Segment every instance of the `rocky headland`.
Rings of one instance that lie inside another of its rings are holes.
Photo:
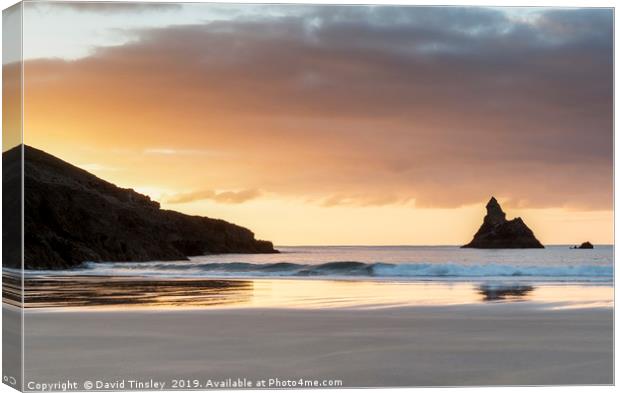
[[[89,173],[40,150],[24,145],[24,265],[26,269],[59,269],[77,266],[86,261],[130,261],[185,260],[190,256],[220,253],[277,253],[271,242],[256,239],[250,230],[223,220],[183,214],[175,211],[161,209],[159,203],[131,189],[120,188]],[[20,146],[3,153],[3,185],[19,186]],[[15,193],[4,194],[11,200],[5,201],[4,218],[5,228],[19,232],[19,224],[9,225],[20,221],[19,195]],[[19,258],[4,259],[4,266],[19,268]],[[12,239],[11,233],[3,232],[4,240]]]
[[[481,226],[470,243],[466,244],[461,248],[476,248],[491,249],[514,248],[544,248],[544,246],[538,241],[530,228],[518,217],[511,220],[506,220],[506,215],[495,198],[492,196],[486,206],[487,213]]]

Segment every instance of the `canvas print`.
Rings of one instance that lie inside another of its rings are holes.
[[[21,391],[99,391],[534,385],[613,385],[613,10],[604,8],[188,3],[107,2],[25,2],[3,11],[3,383]]]

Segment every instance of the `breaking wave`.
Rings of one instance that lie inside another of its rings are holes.
[[[493,264],[421,263],[404,263],[400,264],[382,263],[366,263],[354,261],[337,261],[314,265],[282,262],[274,263],[247,263],[243,262],[213,263],[190,261],[180,261],[176,262],[143,262],[139,263],[127,262],[101,263],[85,262],[79,270],[47,272],[53,274],[121,275],[166,277],[238,277],[242,278],[255,277],[288,277],[361,278],[417,280],[470,280],[495,278],[526,279],[536,279],[546,281],[586,281],[609,282],[613,280],[613,267],[597,265],[551,265],[545,266],[523,265]]]

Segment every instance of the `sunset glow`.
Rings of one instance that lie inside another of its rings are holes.
[[[105,4],[24,4],[25,36],[24,143],[42,149],[113,183],[150,195],[167,209],[224,219],[252,229],[257,236],[281,245],[322,244],[465,244],[480,225],[489,196],[497,196],[509,217],[522,216],[544,244],[613,243],[612,166],[612,13],[608,10],[531,10],[526,19],[510,9],[393,7],[251,6],[192,4],[168,6],[145,5],[104,10]],[[83,38],[64,46],[68,36]]]

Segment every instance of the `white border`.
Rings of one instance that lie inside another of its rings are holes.
[[[455,0],[447,1],[427,0],[423,1],[409,0],[365,0],[311,0],[261,1],[233,0],[219,0],[218,3],[265,3],[320,4],[380,4],[446,6],[452,5],[473,6],[512,6],[516,7],[535,6],[550,6],[570,8],[575,7],[616,7],[616,1],[610,0],[567,0],[561,1],[545,0],[541,1],[531,0],[514,1],[510,0],[475,0],[463,1]],[[602,392],[613,391],[615,387],[597,386],[590,386],[586,387],[580,386],[569,387],[565,386],[555,387],[487,387],[453,388],[381,388],[373,389],[378,392],[401,391],[444,393],[457,391],[462,392],[494,392],[498,391],[510,393],[517,392],[532,392],[542,389],[551,393],[573,393],[585,391],[592,392]],[[615,158],[615,154],[620,144],[615,136],[615,116],[620,108],[615,96],[617,81],[614,77],[614,185],[617,184],[618,173]],[[614,29],[614,76],[619,67],[616,57],[615,44],[618,40],[618,30]],[[0,0],[0,8],[4,9],[16,3],[14,0]],[[614,355],[619,351],[618,339],[616,328],[614,334]],[[16,391],[3,384],[0,384],[0,393]],[[307,390],[294,390],[305,393],[325,391],[329,389],[318,389]],[[349,392],[367,392],[367,389],[345,389]],[[618,282],[619,275],[618,270],[614,269],[614,282]],[[614,188],[614,206],[618,205],[618,196]],[[614,375],[618,376],[618,364],[614,361]],[[247,392],[263,393],[271,390],[247,390]],[[614,228],[618,225],[619,220],[618,216],[614,214]],[[149,2],[171,3],[170,1],[160,0],[150,0]],[[618,242],[618,234],[614,231],[614,244]],[[217,390],[223,392],[239,392],[239,390]],[[614,326],[617,326],[617,316],[614,311]],[[120,0],[106,0],[111,3]],[[614,261],[615,259],[616,251],[614,246]],[[0,43],[1,41],[1,27],[0,29]],[[73,0],[82,2],[86,0]],[[22,104],[22,114],[24,109]]]

